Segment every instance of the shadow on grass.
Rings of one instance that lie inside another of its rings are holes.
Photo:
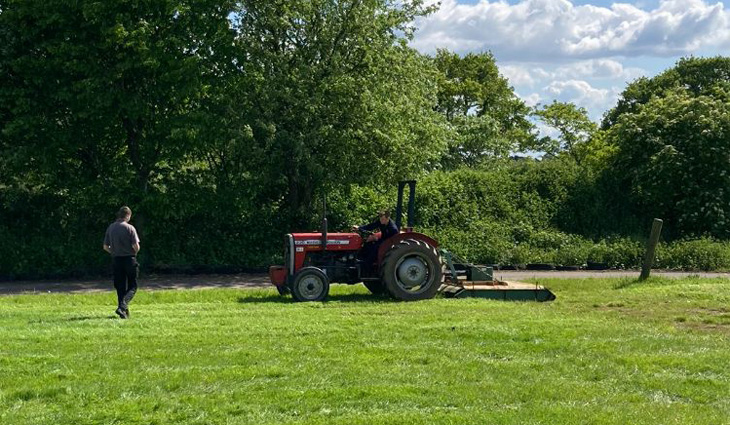
[[[94,316],[76,316],[68,318],[41,319],[28,321],[28,325],[35,324],[49,323],[64,322],[81,322],[86,321],[101,320],[118,319],[118,316],[114,315],[103,316],[98,315]]]
[[[622,279],[612,287],[615,289],[623,289],[631,287],[639,284],[643,282],[640,279],[636,278],[625,278],[627,279]]]
[[[112,319],[118,319],[119,317],[115,315],[110,315],[108,316],[77,316],[66,319],[64,320],[70,322],[85,321],[93,320]]]
[[[396,301],[384,295],[360,294],[336,294],[334,295],[329,295],[325,301],[325,303],[334,302],[347,302],[380,303],[391,303]],[[269,303],[290,304],[295,302],[290,295],[285,296],[275,295],[269,295],[265,296],[256,296],[238,297],[238,303],[250,303],[254,304],[259,303]]]
[[[685,281],[692,279],[697,280],[701,278],[698,276],[691,276],[681,279],[673,279],[660,276],[651,276],[642,281],[640,278],[624,278],[613,286],[614,289],[623,289],[642,285],[646,286],[655,285],[669,285],[680,284]]]

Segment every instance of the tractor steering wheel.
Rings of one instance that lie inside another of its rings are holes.
[[[359,234],[363,240],[363,241],[367,242],[368,237],[374,234],[375,233],[374,231],[360,230],[359,228],[354,231]]]
[[[363,231],[365,232],[360,232],[362,233],[361,237],[362,237],[364,242],[366,243],[370,243],[377,242],[378,239],[376,237],[374,240],[370,240],[368,239],[376,234],[376,232],[372,231]]]

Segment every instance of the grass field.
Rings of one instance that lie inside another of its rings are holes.
[[[328,303],[297,304],[274,295],[274,290],[204,290],[140,292],[133,303],[131,320],[122,321],[112,314],[113,293],[28,295],[0,297],[0,424],[236,424],[255,423],[360,424],[730,424],[730,281],[718,279],[651,280],[641,284],[627,280],[594,279],[542,281],[556,293],[559,300],[548,304],[439,299],[413,303],[399,303],[370,296],[364,288],[335,286]]]

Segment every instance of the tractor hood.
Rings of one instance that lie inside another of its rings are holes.
[[[357,233],[327,233],[327,251],[359,250],[363,242],[362,238]],[[293,233],[292,235],[296,252],[315,251],[321,250],[322,233]]]

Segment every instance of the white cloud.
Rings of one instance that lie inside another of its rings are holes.
[[[648,74],[646,70],[635,67],[624,67],[620,62],[610,59],[595,59],[584,61],[578,61],[560,66],[552,70],[548,67],[528,66],[517,64],[499,65],[500,72],[509,80],[512,85],[533,87],[537,84],[550,80],[583,79],[608,80],[614,80],[627,82]]]
[[[632,81],[639,77],[648,75],[647,71],[639,68],[625,67],[617,61],[606,59],[579,61],[557,67],[551,67],[547,63],[545,67],[512,64],[499,66],[500,72],[509,80],[510,84],[515,87],[517,95],[524,101],[526,105],[532,107],[538,104],[546,104],[556,100],[564,102],[571,102],[579,106],[585,107],[593,120],[599,120],[603,113],[615,105],[627,82]],[[528,95],[520,95],[521,92],[531,93]]]
[[[499,66],[500,73],[509,80],[511,84],[516,85],[520,85],[533,86],[536,80],[531,74],[530,70],[529,70],[524,67],[520,66],[509,65]],[[539,79],[544,78],[544,75],[540,74],[535,77]]]
[[[537,120],[534,122],[536,130],[541,137],[545,137],[546,136],[551,138],[556,139],[560,137],[560,133],[557,129],[547,125],[543,121]]]
[[[491,50],[499,60],[530,62],[594,58],[613,56],[637,56],[646,55],[669,56],[689,54],[705,47],[730,46],[730,13],[725,10],[722,3],[712,4],[702,0],[664,0],[653,10],[644,10],[630,4],[614,3],[610,7],[587,5],[577,6],[566,0],[525,0],[513,5],[500,1],[483,0],[475,4],[461,4],[454,0],[443,0],[438,12],[418,22],[419,31],[413,43],[414,47],[425,52],[432,52],[440,46],[459,52]]]
[[[546,92],[552,95],[557,99],[567,101],[584,104],[587,103],[603,103],[609,94],[609,90],[605,89],[597,89],[591,86],[588,82],[580,80],[568,80],[566,81],[555,81],[545,88]]]
[[[644,69],[632,67],[626,68],[620,62],[610,59],[592,59],[594,60],[579,61],[559,67],[552,75],[553,78],[583,78],[606,79],[621,79],[629,81],[648,74]]]
[[[538,93],[533,93],[527,96],[521,96],[517,95],[525,102],[525,104],[530,107],[533,107],[537,105],[542,102],[542,96]]]
[[[591,118],[596,120],[615,103],[628,82],[642,76],[651,77],[679,57],[689,55],[726,54],[730,53],[730,11],[716,0],[655,0],[618,3],[594,1],[595,5],[576,5],[567,0],[522,0],[517,2],[502,0],[483,0],[467,5],[464,0],[442,0],[439,12],[416,22],[419,29],[412,45],[424,53],[431,53],[441,47],[460,53],[491,51],[497,59],[500,71],[510,82],[518,93],[530,93],[520,97],[530,106],[555,100],[574,103],[587,109]]]
[[[602,114],[614,105],[617,101],[622,89],[617,87],[613,87],[606,89],[593,87],[589,82],[582,80],[571,80],[561,81],[555,80],[542,89],[546,95],[545,97],[563,102],[570,102],[587,109],[589,117],[594,120],[599,120]]]

